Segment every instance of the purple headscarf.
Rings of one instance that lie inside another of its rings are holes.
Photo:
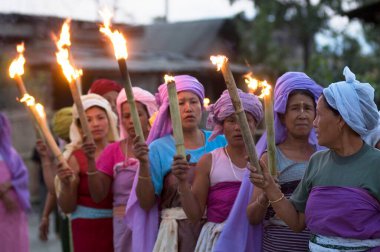
[[[240,188],[239,193],[221,234],[214,249],[215,252],[230,251],[244,251],[257,252],[262,251],[262,224],[251,226],[248,221],[245,213],[253,192],[253,186],[250,181],[247,173],[244,177]],[[275,130],[275,138],[276,144],[282,143],[286,138],[287,134],[285,126],[281,123],[279,114],[285,114],[289,95],[292,91],[299,90],[306,90],[312,93],[316,102],[318,98],[322,93],[322,87],[304,73],[300,72],[287,72],[277,80],[274,92],[274,113],[275,120],[274,124]],[[266,131],[256,146],[259,158],[267,148],[266,137]],[[314,129],[310,132],[309,142],[314,145],[319,149]]]
[[[27,169],[20,156],[12,146],[11,137],[11,131],[9,122],[4,114],[0,112],[0,153],[5,163],[11,174],[11,182],[13,187],[17,194],[20,203],[22,207],[25,211],[29,210],[31,207],[29,199],[30,199],[28,187],[28,174]]]
[[[149,144],[156,139],[160,138],[172,132],[172,126],[170,118],[169,109],[169,99],[166,84],[164,83],[159,86],[158,91],[156,98],[159,109],[157,116],[151,129],[148,137],[147,142]],[[176,85],[177,92],[188,91],[192,92],[197,95],[200,101],[202,105],[205,94],[204,87],[197,79],[191,76],[187,75],[180,75],[174,77]]]
[[[214,139],[218,135],[223,134],[223,122],[225,118],[236,112],[235,111],[228,90],[225,90],[222,94],[220,98],[213,104],[208,107],[209,114],[207,120],[207,128],[213,129],[212,133],[208,140],[210,141]],[[262,105],[258,98],[254,94],[245,93],[238,88],[238,94],[242,104],[244,110],[252,115],[256,122],[256,126],[260,123],[263,117],[263,110]]]

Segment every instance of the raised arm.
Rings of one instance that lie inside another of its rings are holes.
[[[172,166],[172,170],[173,174],[177,177],[178,181],[178,190],[180,194],[181,203],[184,210],[186,214],[189,219],[195,222],[201,220],[204,214],[207,202],[208,193],[210,185],[209,178],[212,160],[211,154],[205,154],[199,161],[196,167],[194,179],[192,186],[188,183],[188,176],[189,166],[186,160],[181,156],[175,156],[174,161]]]

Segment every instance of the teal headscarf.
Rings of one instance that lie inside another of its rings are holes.
[[[333,83],[323,90],[324,97],[329,105],[338,111],[346,123],[356,132],[363,137],[377,126],[379,117],[378,110],[374,100],[374,88],[368,83],[362,83],[356,80],[355,74],[351,72],[349,68],[345,66],[343,73],[346,80],[341,82]]]

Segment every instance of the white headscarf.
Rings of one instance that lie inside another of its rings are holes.
[[[117,115],[113,112],[111,107],[109,103],[106,99],[99,95],[91,93],[92,94],[82,95],[81,98],[83,105],[85,111],[90,108],[96,106],[101,108],[105,110],[108,118],[109,124],[108,141],[113,142],[119,140],[119,138],[116,125],[117,125]],[[70,157],[73,151],[81,147],[83,140],[78,127],[76,121],[79,117],[77,109],[74,103],[72,112],[73,116],[72,122],[70,128],[70,138],[71,142],[67,145],[63,154],[66,160]]]

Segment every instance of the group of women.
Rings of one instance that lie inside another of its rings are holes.
[[[208,107],[207,125],[210,131],[199,128],[203,111],[204,87],[196,78],[186,75],[175,76],[186,156],[177,155],[170,117],[168,92],[165,83],[159,87],[156,96],[138,87],[132,88],[146,143],[136,136],[125,92],[116,83],[104,80],[88,94],[81,97],[94,142],[90,142],[88,136],[83,135],[75,106],[73,110],[70,131],[70,142],[65,149],[66,164],[58,164],[56,186],[49,186],[61,210],[70,215],[73,251],[309,251],[380,251],[380,187],[377,182],[380,172],[376,165],[380,160],[380,151],[374,148],[380,139],[378,132],[379,114],[374,99],[374,89],[367,83],[360,83],[349,69],[344,69],[345,81],[334,83],[324,89],[302,72],[287,72],[277,80],[274,91],[276,158],[277,176],[270,175],[267,166],[268,157],[265,132],[257,145],[262,173],[248,162],[243,138],[229,93],[225,90],[216,102]],[[252,135],[263,119],[263,106],[255,95],[238,90]],[[46,170],[45,178],[53,185],[53,178]],[[371,146],[361,139],[371,139]]]

